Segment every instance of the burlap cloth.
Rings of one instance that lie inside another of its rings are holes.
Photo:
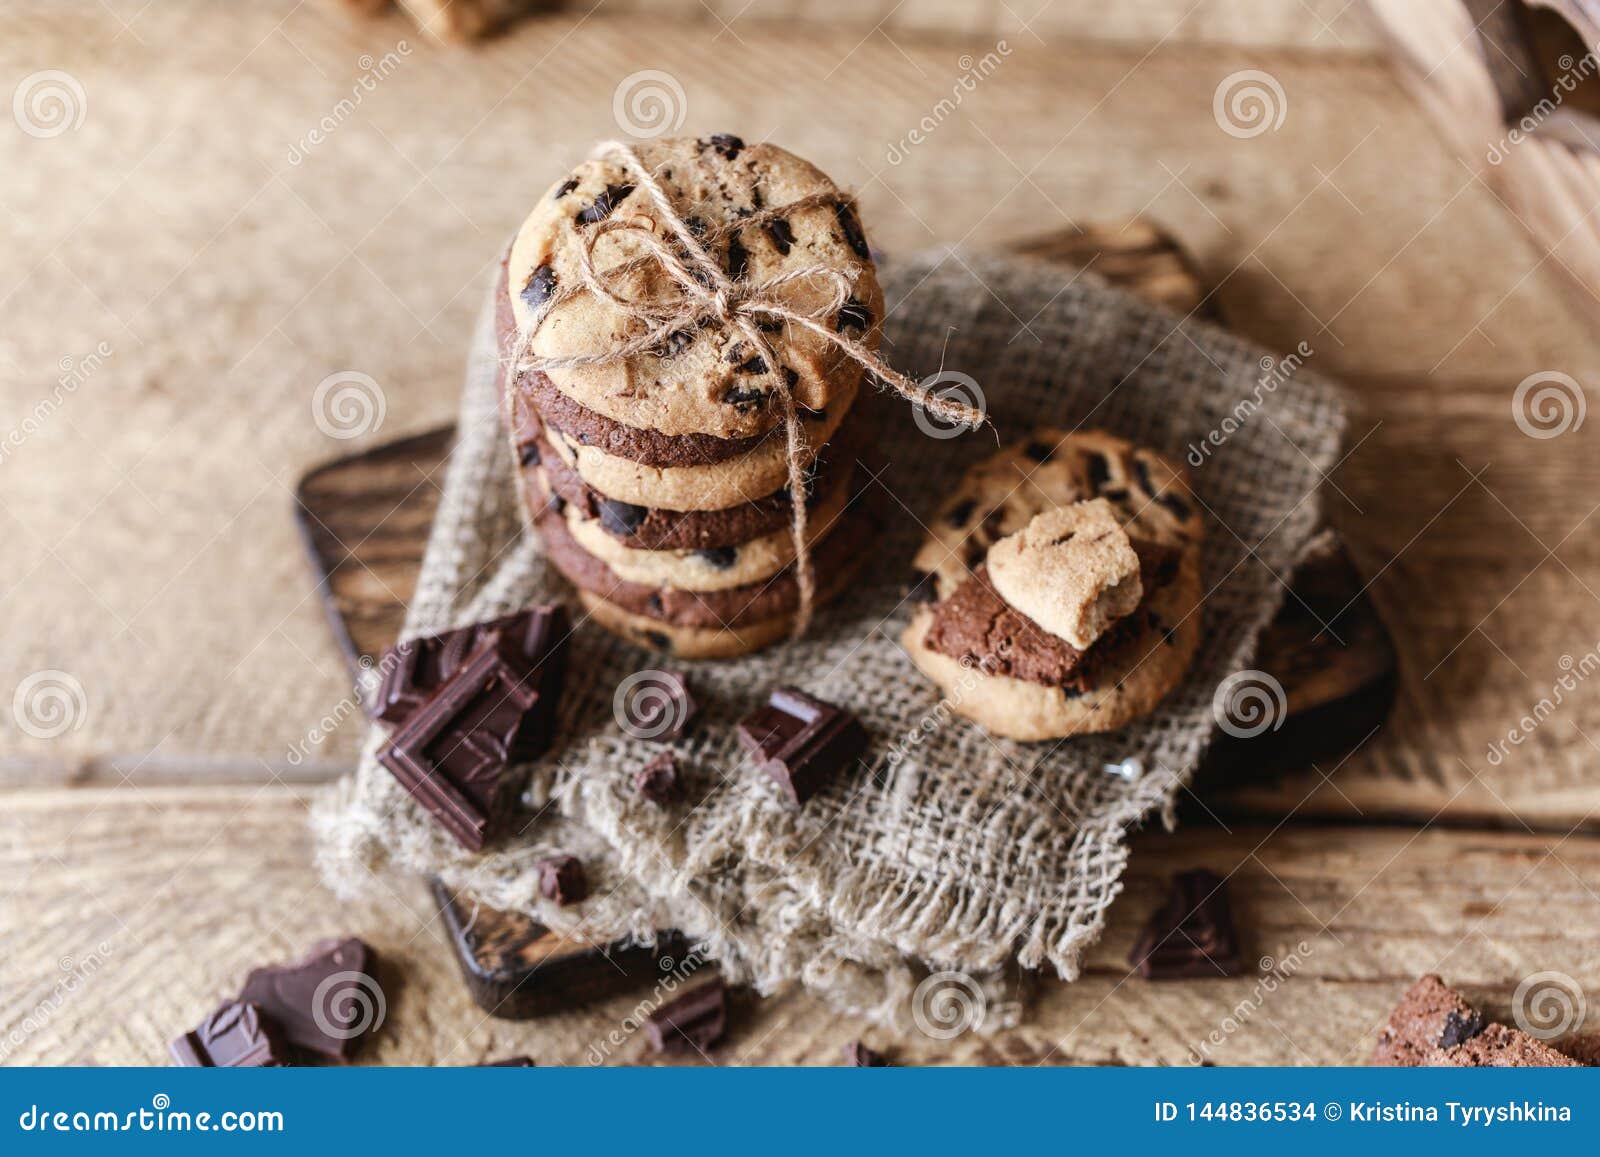
[[[1049,966],[1070,980],[1120,888],[1130,828],[1155,813],[1168,819],[1213,730],[1212,694],[1225,676],[1245,668],[1319,522],[1316,485],[1336,461],[1345,418],[1338,390],[1303,371],[1273,391],[1260,389],[1266,352],[1212,326],[1186,321],[1061,267],[942,251],[889,266],[885,354],[912,377],[953,369],[977,379],[1002,440],[1044,425],[1100,427],[1183,458],[1212,431],[1231,431],[1190,476],[1206,511],[1204,640],[1187,681],[1150,717],[1116,733],[1053,744],[998,742],[949,712],[897,643],[909,613],[900,593],[925,520],[964,468],[996,447],[990,430],[941,441],[920,431],[904,403],[880,398],[884,472],[870,491],[888,526],[854,588],[819,615],[808,639],[738,660],[684,664],[704,714],[677,748],[691,804],[664,810],[640,798],[632,776],[662,746],[625,735],[612,711],[616,687],[633,672],[670,665],[587,622],[574,632],[555,748],[530,772],[529,821],[522,834],[481,856],[467,853],[429,819],[373,757],[383,733],[375,727],[356,773],[313,813],[325,880],[343,894],[370,890],[376,872],[424,872],[493,907],[527,912],[559,931],[601,941],[673,926],[705,944],[728,978],[767,993],[798,980],[843,1007],[890,1024],[910,1021],[913,991],[930,970],[961,972],[981,1005],[1008,965]],[[487,307],[473,339],[455,449],[406,628],[408,638],[491,617],[540,599],[571,596],[522,524],[496,393],[496,348]],[[855,711],[873,736],[868,768],[843,775],[798,811],[747,760],[733,726],[776,683],[792,683]],[[583,859],[593,892],[584,904],[559,909],[539,898],[536,859],[560,851]],[[1144,772],[1130,783],[1104,767],[1133,756]],[[1235,405],[1259,398],[1260,409],[1236,422]]]

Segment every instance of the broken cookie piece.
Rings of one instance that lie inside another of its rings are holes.
[[[1402,998],[1382,1030],[1371,1063],[1376,1066],[1401,1067],[1575,1067],[1580,1063],[1524,1032],[1492,1021],[1434,974],[1423,975]]]
[[[1012,607],[1045,630],[1082,651],[1091,647],[1113,622],[1133,612],[1144,593],[1139,577],[1139,560],[1113,505],[1103,497],[1047,510],[1037,515],[1021,530],[996,542],[988,551],[987,566],[995,591]]]

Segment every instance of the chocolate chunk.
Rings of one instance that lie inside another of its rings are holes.
[[[1097,452],[1089,452],[1086,456],[1090,485],[1098,492],[1103,492],[1104,488],[1110,479],[1109,462],[1105,456]]]
[[[1135,475],[1138,483],[1148,497],[1154,498],[1157,493],[1148,464],[1143,458],[1136,456],[1132,459]]]
[[[1452,1009],[1447,1015],[1436,1043],[1438,1048],[1453,1048],[1481,1034],[1487,1026],[1487,1022],[1483,1014],[1474,1009],[1464,1013]]]
[[[969,498],[960,502],[949,510],[945,516],[945,520],[948,525],[958,528],[964,526],[976,508],[978,501],[974,498]]]
[[[738,406],[763,405],[769,400],[770,396],[768,392],[754,387],[748,387],[736,385],[727,390],[721,398],[722,403]]]
[[[610,498],[602,498],[598,504],[600,521],[605,529],[616,535],[627,535],[632,533],[645,519],[649,512],[647,507],[637,505]]]
[[[582,863],[570,854],[542,859],[538,864],[541,896],[563,907],[582,901],[588,894],[588,885]]]
[[[848,245],[857,256],[865,260],[870,258],[870,250],[860,223],[853,208],[848,204],[842,202],[835,205],[835,214]]]
[[[577,225],[589,225],[603,220],[611,214],[618,204],[634,191],[633,184],[611,184],[588,206],[579,211],[575,218]]]
[[[530,441],[519,448],[519,460],[522,467],[537,466],[541,460],[541,454],[536,441]]]
[[[883,1055],[868,1047],[862,1041],[858,1040],[845,1046],[843,1052],[845,1067],[892,1067]]]
[[[563,197],[578,187],[579,181],[575,178],[569,178],[556,188],[552,195],[552,200],[557,200]]]
[[[683,797],[682,786],[679,780],[676,757],[672,751],[666,751],[658,755],[635,774],[634,781],[635,787],[646,800],[659,806],[667,806],[680,801]]]
[[[537,310],[554,295],[557,286],[555,271],[548,262],[537,267],[530,276],[521,293],[521,297],[530,309]]]
[[[726,1026],[726,990],[724,982],[720,977],[658,1008],[645,1018],[644,1027],[652,1046],[657,1052],[674,1053],[702,1052],[714,1046],[723,1037]]]
[[[836,329],[840,332],[853,331],[864,332],[872,326],[872,314],[865,304],[852,297],[841,308],[836,320]]]
[[[494,1061],[485,1062],[473,1067],[536,1067],[535,1063],[530,1057],[523,1055],[509,1057]]]
[[[1048,463],[1054,456],[1058,447],[1054,444],[1041,441],[1032,441],[1026,447],[1024,453],[1032,460],[1041,464]]]
[[[1188,519],[1191,515],[1191,508],[1180,498],[1171,492],[1170,487],[1168,491],[1156,497],[1155,501],[1169,510],[1179,518]]]
[[[1230,976],[1239,975],[1243,969],[1224,879],[1207,869],[1198,869],[1175,874],[1169,898],[1150,916],[1129,958],[1130,964],[1145,978],[1158,979]]]
[[[781,255],[787,255],[792,249],[795,239],[791,226],[787,220],[780,218],[772,221],[768,226],[768,230],[775,246]]]
[[[736,366],[737,371],[746,374],[765,374],[768,370],[765,360],[757,354]]]
[[[745,144],[741,138],[735,135],[723,133],[710,135],[703,147],[709,146],[729,161],[736,159]]]
[[[737,734],[742,744],[761,761],[759,765],[798,806],[808,801],[834,773],[857,758],[867,745],[867,734],[857,719],[848,712],[789,686],[772,690],[767,704],[738,723]]]
[[[367,945],[357,938],[319,942],[307,958],[290,965],[257,968],[249,973],[236,1000],[253,1005],[280,1028],[289,1045],[341,1063],[383,1024],[386,1002],[374,973],[373,955]]]
[[[694,555],[718,570],[727,570],[734,565],[738,557],[738,546],[724,546],[694,551]]]
[[[667,335],[665,339],[652,351],[656,357],[664,360],[675,357],[692,344],[695,336],[694,332],[690,330],[675,330]]]
[[[936,577],[933,572],[921,571],[913,571],[914,577],[905,589],[905,599],[912,604],[929,604],[937,601],[937,586]]]
[[[288,1064],[287,1046],[279,1029],[263,1016],[255,1005],[232,1001],[222,1005],[195,1029],[173,1040],[168,1047],[175,1064],[184,1067],[276,1067]]]
[[[737,232],[729,236],[727,251],[726,267],[729,277],[735,280],[741,279],[747,270],[749,255]]]
[[[536,722],[549,724],[564,667],[565,641],[570,631],[567,613],[559,604],[532,607],[526,611],[399,644],[385,653],[379,664],[381,680],[370,710],[374,718],[398,726],[462,665],[466,658],[493,634],[504,635],[528,662],[540,668],[541,711]],[[541,752],[541,743],[549,738],[530,726],[521,737],[525,742],[514,755],[519,759],[531,759]]]
[[[448,832],[471,851],[480,851],[515,808],[517,777],[509,774],[514,752],[525,746],[524,727],[539,727],[532,710],[540,698],[538,672],[505,637],[495,633],[394,732],[389,745],[380,750],[378,759]]]
[[[671,639],[665,633],[658,630],[647,630],[645,634],[645,639],[650,646],[661,651],[672,651]]]

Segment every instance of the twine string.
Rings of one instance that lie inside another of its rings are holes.
[[[799,598],[791,638],[804,636],[814,612],[816,582],[807,535],[806,467],[810,448],[801,428],[797,401],[761,322],[776,320],[816,335],[908,400],[951,423],[978,428],[986,421],[982,411],[936,394],[892,368],[868,346],[824,324],[848,303],[860,270],[850,274],[819,262],[760,281],[734,280],[711,254],[711,248],[734,232],[767,224],[810,208],[852,204],[839,191],[814,194],[697,233],[679,213],[672,200],[630,145],[613,141],[600,144],[593,157],[618,161],[648,202],[649,212],[613,215],[580,230],[579,267],[582,285],[563,287],[540,304],[531,323],[519,333],[511,361],[516,373],[610,364],[660,349],[672,335],[710,322],[739,333],[750,345],[760,363],[759,376],[770,380],[781,409]],[[586,293],[606,302],[641,332],[603,350],[556,357],[530,357],[534,335],[557,307]],[[595,260],[600,239],[614,233],[625,234],[647,251],[601,271]],[[629,275],[652,267],[666,274],[667,290],[650,298],[623,293]],[[824,293],[819,303],[806,311],[793,307],[776,292],[801,282],[820,283]]]

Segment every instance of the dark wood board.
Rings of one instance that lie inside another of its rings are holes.
[[[1197,789],[1212,800],[1209,785],[1249,783],[1319,760],[1337,758],[1376,732],[1393,704],[1396,651],[1347,554],[1337,545],[1301,568],[1283,608],[1263,637],[1256,664],[1282,684],[1289,713],[1281,728],[1245,741],[1219,734],[1200,772]],[[447,425],[330,462],[307,473],[297,489],[297,518],[329,623],[352,671],[364,659],[375,661],[398,636],[423,556],[454,431]],[[590,991],[599,996],[645,981],[656,972],[649,951],[563,940],[524,916],[480,907],[468,917],[442,892],[436,894],[468,987],[482,1008],[498,1016],[531,1017]],[[1146,221],[1053,234],[1015,249],[1028,256],[1091,268],[1113,284],[1182,313],[1220,321],[1203,284],[1177,244]],[[665,940],[656,953],[671,956],[676,945]]]

